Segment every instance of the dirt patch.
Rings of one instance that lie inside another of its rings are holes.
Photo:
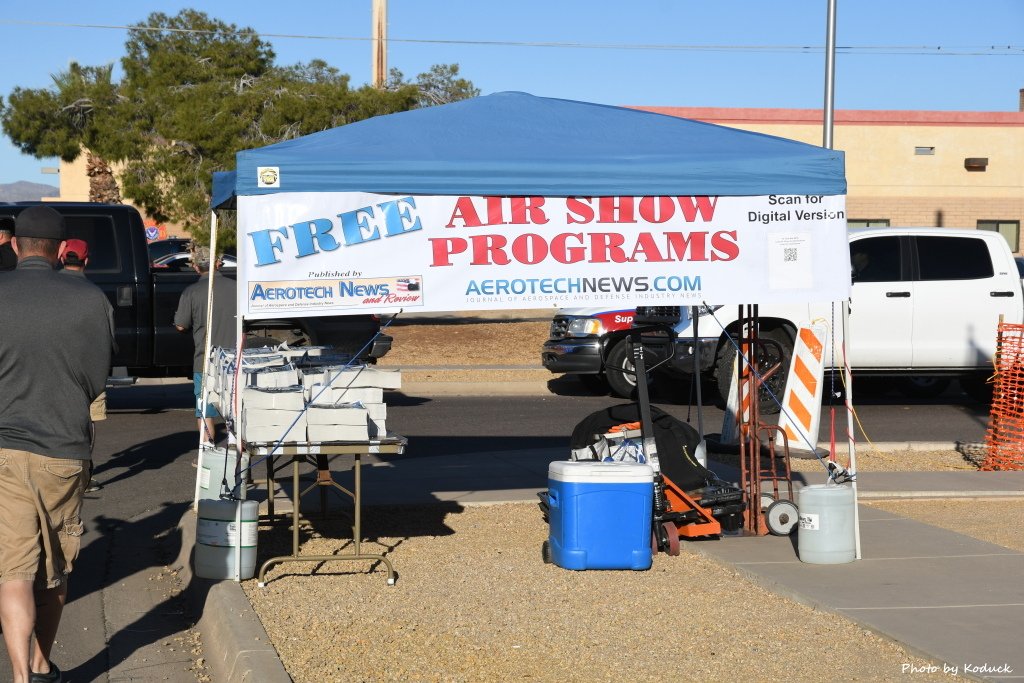
[[[540,368],[541,346],[548,337],[550,322],[482,322],[471,319],[442,324],[409,322],[390,326],[387,331],[394,339],[392,349],[380,362],[380,366],[457,366],[461,365],[500,366],[519,365]],[[549,379],[552,374],[544,370]]]
[[[1024,499],[984,500],[914,499],[907,500],[873,501],[869,505],[898,515],[943,528],[1024,553]]]

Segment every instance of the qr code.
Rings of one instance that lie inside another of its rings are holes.
[[[784,262],[794,262],[798,260],[798,249],[794,247],[788,247],[783,249],[784,255]]]

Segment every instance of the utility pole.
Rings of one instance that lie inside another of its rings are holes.
[[[387,0],[372,0],[372,57],[373,87],[380,89],[384,87],[387,80]]]
[[[835,70],[836,6],[836,0],[827,0],[827,21],[826,32],[825,65],[824,121],[823,132],[823,147],[833,150],[834,108]]]

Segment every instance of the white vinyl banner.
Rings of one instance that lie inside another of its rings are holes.
[[[381,312],[543,308],[548,307],[786,303],[841,300],[849,297],[850,273],[844,196],[786,195],[735,197],[672,196],[538,197],[383,195],[363,193],[280,193],[238,197],[239,312],[248,318]]]

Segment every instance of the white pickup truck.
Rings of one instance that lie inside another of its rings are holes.
[[[893,376],[896,385],[908,395],[919,397],[939,395],[956,377],[968,393],[983,400],[985,379],[991,375],[1000,317],[1007,323],[1024,323],[1024,292],[1014,257],[1002,236],[995,232],[947,228],[868,228],[849,231],[852,289],[850,302],[848,360],[855,376]],[[677,334],[674,356],[661,366],[674,374],[693,375],[695,353],[702,373],[711,370],[722,394],[727,396],[735,348],[726,335],[735,335],[739,327],[737,306],[697,308],[698,336],[695,344],[689,307],[638,307],[633,325],[668,324]],[[760,336],[778,343],[764,346],[769,353],[781,354],[782,368],[767,385],[781,399],[797,326],[818,319],[835,326],[837,348],[841,348],[841,307],[825,303],[793,306],[759,305]],[[617,363],[606,362],[604,370],[612,387],[632,380],[632,359],[626,354]],[[664,359],[667,344],[656,336],[643,338],[651,363]],[[778,413],[776,402],[764,394],[760,402],[763,412]],[[826,369],[842,366],[842,358],[826,358]],[[613,374],[621,374],[620,381],[612,381]]]

